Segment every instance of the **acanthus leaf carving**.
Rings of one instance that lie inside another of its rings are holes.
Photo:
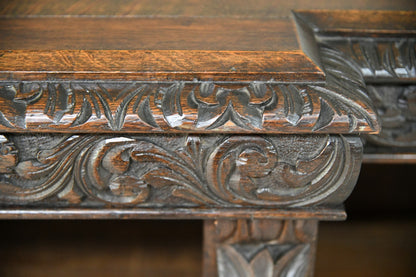
[[[37,102],[41,98],[43,94],[43,90],[40,86],[36,88],[32,95],[26,96],[28,91],[32,93],[33,86],[36,86],[36,84],[32,84],[32,86],[25,86],[22,82],[19,86],[19,90],[27,97],[23,98],[17,98],[17,91],[15,86],[11,85],[0,86],[0,100],[3,100],[4,107],[0,110],[0,124],[4,126],[9,128],[13,128],[16,126],[20,128],[26,128],[25,118],[26,114],[26,110],[27,106]]]
[[[371,81],[378,79],[381,80],[388,80],[392,81],[400,79],[407,79],[416,77],[416,43],[414,38],[405,38],[395,39],[379,37],[373,38],[366,37],[362,38],[358,37],[342,38],[337,39],[322,37],[324,43],[338,49],[355,62],[366,80]]]
[[[136,82],[118,82],[114,81],[100,82],[87,81],[59,82],[46,81],[42,82],[1,82],[2,94],[0,94],[0,122],[4,130],[15,131],[27,130],[40,131],[84,130],[88,128],[94,131],[158,131],[165,130],[192,131],[231,131],[248,132],[259,131],[276,133],[321,132],[326,133],[333,128],[339,133],[376,130],[377,126],[371,107],[362,96],[363,90],[355,75],[348,76],[335,70],[333,74],[329,65],[327,85],[317,84],[289,84],[270,81],[256,81],[247,83],[183,82],[156,83]],[[328,60],[336,59],[337,54],[332,54],[328,50]],[[27,91],[35,91],[36,87],[38,91],[27,97]]]
[[[260,82],[253,82],[247,87],[236,89],[225,89],[220,87],[216,87],[213,83],[204,83],[199,86],[199,93],[196,93],[194,88],[188,97],[188,103],[193,107],[198,108],[198,120],[196,126],[211,129],[217,128],[231,121],[239,127],[248,129],[255,128],[261,128],[263,124],[263,116],[264,110],[271,110],[275,108],[277,104],[277,96],[271,88],[267,84]],[[250,101],[253,95],[258,101],[254,102]]]
[[[358,67],[353,60],[349,59],[345,54],[322,44],[320,52],[320,56],[325,68],[326,76],[326,87],[314,86],[310,87],[319,93],[321,100],[321,112],[317,121],[313,129],[318,130],[328,125],[333,119],[335,115],[339,116],[345,114],[348,116],[349,126],[350,133],[357,129],[357,122],[361,120],[365,121],[370,127],[374,131],[378,129],[378,122],[377,117],[368,113],[369,110],[373,111],[375,110],[367,93],[366,86],[362,75]]]
[[[311,220],[307,221],[297,220],[274,220],[260,219],[256,220],[219,220],[215,221],[215,227],[216,231],[213,240],[216,246],[216,259],[219,277],[228,276],[248,277],[261,276],[312,276],[312,270],[311,263],[314,253],[317,226],[315,221]],[[227,232],[228,228],[232,232]]]
[[[111,136],[69,135],[6,135],[3,144],[10,149],[17,149],[12,151],[5,151],[8,163],[1,166],[0,199],[3,204],[51,203],[74,204],[68,197],[82,201],[87,205],[101,202],[115,205],[156,206],[211,206],[226,207],[249,206],[292,207],[316,205],[322,203],[332,204],[341,203],[352,189],[358,174],[357,170],[361,157],[361,147],[358,138],[322,135],[312,136],[278,136],[265,138],[261,136],[227,136],[218,138],[214,136],[176,136],[172,137],[146,136],[133,136],[117,137]],[[37,139],[37,149],[27,146]]]
[[[383,127],[380,134],[366,136],[368,142],[376,145],[390,147],[399,147],[403,148],[408,147],[416,147],[416,86],[412,85],[368,85],[369,94],[372,100],[375,105]]]

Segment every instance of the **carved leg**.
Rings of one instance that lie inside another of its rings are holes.
[[[313,270],[316,244],[318,220],[303,220],[243,219],[237,220],[208,220],[204,222],[204,277],[225,277],[242,276],[246,277],[261,276],[294,276],[298,277],[313,276]]]

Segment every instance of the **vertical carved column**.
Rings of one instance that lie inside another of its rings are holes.
[[[316,244],[318,220],[283,220],[261,219],[237,219],[235,220],[207,220],[204,224],[204,277],[230,277],[279,276],[313,276],[313,269]]]

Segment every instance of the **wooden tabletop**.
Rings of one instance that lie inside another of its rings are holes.
[[[66,1],[58,3],[46,0],[0,2],[0,80],[4,97],[0,98],[2,130],[16,132],[192,132],[283,133],[344,133],[377,132],[379,128],[373,107],[362,92],[363,80],[354,80],[341,87],[336,84],[337,77],[327,79],[328,73],[299,42],[297,28],[290,10],[296,7],[308,8],[311,4],[303,0],[296,3],[233,0],[226,3],[211,1],[200,3],[196,1],[124,1]],[[333,17],[316,15],[317,28],[328,26],[333,29],[348,24],[349,16],[340,12]],[[378,1],[364,7],[376,9],[404,9],[415,5],[404,0],[393,4],[388,1]],[[325,1],[312,4],[316,8],[350,8],[353,4],[360,9],[361,1]],[[415,22],[408,21],[410,33]],[[312,13],[304,17],[314,17]]]

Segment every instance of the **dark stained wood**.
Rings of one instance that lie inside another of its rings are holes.
[[[349,10],[353,9],[358,10],[416,10],[416,3],[412,0],[369,0],[365,1],[359,0],[322,0],[312,1],[308,0],[280,1],[259,0],[255,1],[241,0],[229,0],[225,1],[215,0],[204,1],[196,0],[143,0],[139,1],[135,0],[126,0],[122,1],[112,0],[68,0],[64,1],[44,0],[16,0],[12,1],[0,1],[0,15],[7,16],[53,16],[60,15],[83,16],[157,16],[187,16],[210,17],[229,17],[270,18],[289,17],[291,10],[298,9],[324,9],[331,10],[340,9]]]
[[[336,221],[341,221],[346,219],[346,213],[343,207],[304,209],[278,209],[256,208],[230,208],[226,209],[204,208],[171,208],[167,209],[159,208],[140,208],[142,209],[134,208],[125,209],[115,208],[84,209],[78,208],[53,208],[49,209],[35,208],[7,207],[0,207],[0,219],[11,219],[15,220],[24,219],[51,219],[80,219],[85,220],[108,219],[115,219],[119,220],[126,219],[131,219],[135,220],[140,219],[168,219],[172,220],[179,219],[193,220],[198,219],[251,219],[291,219],[295,218],[300,219],[304,219]]]
[[[252,220],[212,220],[204,222],[204,244],[203,277],[223,277],[232,276],[245,277],[268,276],[313,276],[314,261],[317,233],[317,221],[313,220]]]
[[[330,35],[334,36],[339,35],[346,35],[350,36],[359,35],[370,37],[376,36],[379,37],[396,35],[397,37],[416,36],[416,23],[415,19],[416,15],[416,11],[410,11],[411,9],[406,10],[408,11],[367,11],[363,10],[345,11],[346,10],[332,11],[327,10],[321,11],[308,11],[296,10],[295,16],[309,23],[316,33],[323,35]]]
[[[416,25],[415,20],[416,12],[368,11],[336,11],[332,12],[326,11],[295,11],[294,15],[300,34],[300,41],[303,49],[316,63],[320,65],[319,48],[326,47],[340,51],[340,55],[354,62],[367,83],[382,83],[386,84],[401,83],[416,83]]]
[[[41,0],[39,11],[35,5],[22,3],[22,8],[7,3],[0,9],[12,13],[0,17],[1,54],[0,59],[0,152],[3,158],[0,164],[0,218],[116,218],[198,218],[205,220],[205,276],[242,276],[273,275],[312,276],[318,219],[344,219],[345,214],[340,207],[356,183],[362,159],[362,144],[358,134],[380,132],[379,120],[364,82],[382,76],[387,80],[412,82],[416,77],[414,66],[414,13],[380,13],[375,21],[363,20],[370,26],[380,26],[367,31],[347,21],[375,14],[371,12],[335,12],[335,20],[324,11],[309,14],[302,12],[295,14],[302,51],[297,42],[292,19],[278,13],[262,18],[265,6],[248,14],[249,5],[239,8],[240,16],[227,12],[227,4],[213,3],[214,7],[224,6],[219,14],[212,15],[207,5],[197,12],[195,7],[175,10],[172,6],[162,8],[152,17],[145,15],[161,2],[148,6],[126,2],[108,16],[115,2],[106,2],[100,11],[96,2],[59,4],[53,6]],[[391,27],[376,22],[383,16],[396,21]],[[62,8],[60,14],[82,13],[87,16],[47,16]],[[399,40],[394,45],[385,38]],[[279,10],[284,11],[291,5],[285,4]],[[191,10],[198,16],[186,16]],[[382,63],[373,57],[383,56]]]
[[[406,154],[412,154],[416,152],[416,127],[415,123],[416,107],[416,12],[412,11],[395,12],[391,11],[298,11],[294,13],[298,28],[301,33],[300,39],[303,49],[319,65],[322,54],[322,49],[334,49],[347,60],[354,63],[354,67],[360,71],[364,79],[368,95],[379,118],[382,128],[381,133],[366,136],[366,151],[368,155],[365,161],[372,162],[379,158],[380,162],[397,163],[401,160],[405,163],[410,163],[414,160]]]
[[[380,127],[364,87],[364,82],[354,66],[344,61],[349,58],[329,49],[323,49],[318,64],[325,69],[325,74],[298,49],[292,23],[289,19],[255,20],[216,18],[87,18],[79,17],[49,18],[3,18],[1,35],[4,39],[0,59],[1,88],[4,96],[0,100],[0,123],[4,131],[19,132],[189,132],[211,133],[215,132],[264,133],[377,133]],[[99,50],[95,49],[118,49],[122,49],[137,49],[133,50]],[[165,39],[171,34],[174,40]],[[231,82],[226,84],[212,82]]]
[[[324,82],[324,73],[300,51],[227,51],[179,50],[30,50],[0,50],[0,79],[4,81],[9,80],[35,80],[35,81],[56,79],[73,80],[105,80],[168,81],[193,81],[193,79],[219,81],[266,81],[273,80],[283,82]]]
[[[98,81],[75,81],[69,82],[58,81],[30,82],[0,82],[0,130],[11,132],[56,132],[67,133],[126,132],[139,133],[148,132],[249,133],[269,133],[273,134],[290,133],[376,133],[379,129],[377,119],[367,98],[354,82],[346,83],[344,89],[318,83],[281,83],[273,81],[254,81],[249,83],[231,82],[204,82],[196,81],[190,82],[176,81],[172,82]]]
[[[370,149],[372,144],[381,147],[399,148],[395,150],[396,151],[412,153],[416,152],[416,83],[409,85],[387,84],[372,84],[367,86],[369,95],[377,110],[383,128],[380,134],[374,135],[366,136],[368,146]],[[399,149],[403,149],[402,151],[398,150]]]
[[[108,18],[104,17],[94,18],[73,17],[55,18],[0,18],[0,35],[2,39],[0,43],[0,50],[15,50],[19,49],[34,50],[200,50],[265,51],[284,51],[299,50],[293,24],[290,19],[276,19],[272,20],[250,19],[206,18],[194,18],[190,17],[182,18]]]
[[[331,136],[325,135],[311,137],[296,135],[262,137],[258,136],[168,136],[142,136],[58,135],[6,135],[0,145],[1,157],[7,161],[0,164],[0,205],[27,207],[35,205],[39,207],[94,208],[118,207],[128,213],[133,207],[154,209],[183,208],[185,212],[196,207],[217,209],[240,208],[293,208],[327,206],[337,208],[347,198],[355,184],[359,173],[362,148],[361,141],[356,137]]]
[[[383,153],[377,154],[366,153],[363,157],[363,163],[380,164],[416,164],[416,154],[414,153],[405,154],[401,153]]]

